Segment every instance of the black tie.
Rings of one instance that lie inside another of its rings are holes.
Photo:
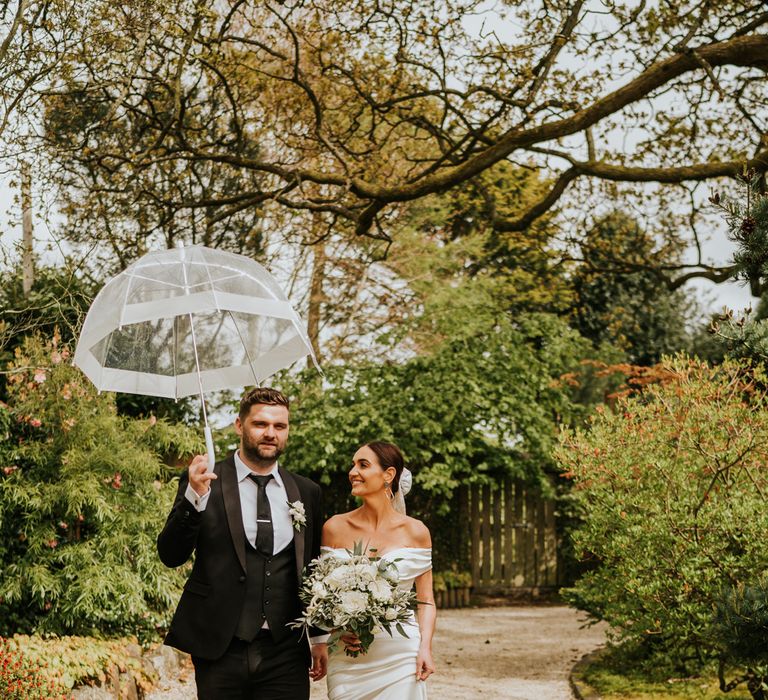
[[[258,488],[257,493],[257,512],[256,516],[257,522],[256,549],[269,557],[273,554],[274,542],[274,538],[270,504],[266,492],[266,487],[269,481],[273,478],[273,474],[263,475],[248,474],[248,476],[255,482]]]

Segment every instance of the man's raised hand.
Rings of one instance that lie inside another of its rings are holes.
[[[201,497],[205,495],[210,488],[210,481],[218,478],[214,471],[209,471],[207,454],[196,455],[188,467],[189,483],[192,489]]]

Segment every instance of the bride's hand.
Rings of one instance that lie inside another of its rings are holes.
[[[430,649],[420,648],[417,657],[416,664],[417,668],[416,673],[417,680],[426,680],[435,670],[432,654]]]
[[[350,652],[361,652],[362,650],[359,637],[351,632],[345,632],[341,635],[340,640],[344,643],[345,651]]]

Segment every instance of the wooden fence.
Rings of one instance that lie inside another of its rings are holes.
[[[468,516],[471,571],[475,592],[502,591],[517,588],[551,587],[559,585],[558,548],[554,501],[542,497],[519,482],[509,479],[498,485],[475,486],[464,490],[460,511]]]

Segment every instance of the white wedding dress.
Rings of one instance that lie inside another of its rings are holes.
[[[341,643],[329,656],[327,682],[329,700],[423,700],[427,698],[426,683],[416,679],[416,660],[420,642],[420,631],[414,614],[411,621],[403,624],[408,637],[404,637],[395,630],[391,637],[385,630],[377,633],[367,653],[354,658],[347,656]],[[382,558],[394,561],[400,575],[399,588],[411,589],[416,578],[432,568],[431,558],[432,550],[427,548],[401,547],[385,553]],[[346,558],[350,554],[344,549],[323,547],[321,551],[339,558]]]

